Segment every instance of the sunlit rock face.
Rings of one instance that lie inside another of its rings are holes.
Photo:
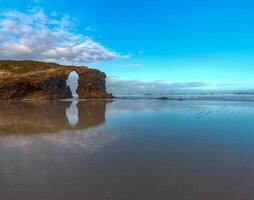
[[[86,99],[99,99],[112,98],[112,95],[106,92],[106,87],[105,81],[106,77],[105,73],[98,71],[100,70],[91,69],[87,67],[81,67],[65,66],[53,63],[48,63],[33,61],[0,61],[0,100],[21,100],[25,99],[40,100],[61,99],[68,98],[72,98],[73,96],[70,88],[67,84],[67,80],[71,72],[75,71],[79,75],[77,93],[79,98]]]

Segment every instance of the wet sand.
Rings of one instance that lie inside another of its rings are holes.
[[[254,103],[250,102],[210,101],[183,101],[137,100],[116,100],[112,102],[97,101],[63,102],[21,103],[0,103],[0,200],[35,200],[39,199],[58,200],[84,199],[89,200],[156,200],[160,199],[199,200],[212,200],[216,199],[231,200],[247,200],[254,199],[253,189],[254,185]]]

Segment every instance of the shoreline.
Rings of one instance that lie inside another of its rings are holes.
[[[66,102],[79,101],[105,101],[112,102],[116,100],[129,100],[133,101],[142,100],[157,100],[161,102],[162,101],[175,101],[179,102],[188,101],[221,101],[226,102],[224,101],[235,102],[254,102],[254,95],[253,98],[233,97],[194,97],[196,96],[180,97],[154,97],[134,96],[136,97],[130,96],[115,96],[114,98],[110,99],[90,99],[92,98],[86,99],[77,99],[73,98],[63,99],[52,99],[36,100],[32,99],[12,100],[0,100],[0,103],[9,103],[28,102],[63,102],[68,101]]]

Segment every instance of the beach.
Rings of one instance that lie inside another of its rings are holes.
[[[254,159],[253,155],[254,139],[253,130],[254,102],[238,101],[166,101],[154,99],[145,100],[115,100],[111,101],[89,100],[76,102],[66,101],[50,101],[38,103],[24,102],[0,103],[0,199],[6,200],[69,199],[84,199],[95,200],[116,199],[120,200],[135,199],[145,200],[160,199],[203,199],[212,200],[216,199],[247,200],[254,198],[252,189],[254,185]]]

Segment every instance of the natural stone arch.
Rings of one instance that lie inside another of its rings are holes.
[[[90,69],[86,67],[75,67],[76,72],[79,74],[79,83],[78,90],[79,98],[84,99],[89,99],[108,98],[112,99],[112,95],[106,92],[106,86],[105,82],[106,74],[101,72],[98,70],[94,69]]]
[[[74,71],[79,75],[77,92],[79,100],[80,99],[111,99],[113,98],[112,94],[106,92],[106,84],[105,80],[106,78],[106,74],[98,70],[85,67],[64,67],[67,71],[66,76],[66,81],[70,72]],[[71,93],[70,90],[69,93]]]
[[[76,71],[79,76],[77,93],[81,99],[109,99],[113,98],[112,94],[107,93],[105,83],[106,74],[98,70],[85,67],[65,66],[53,63],[47,63],[35,61],[0,61],[0,100],[51,100],[60,99],[71,98],[72,96],[69,86],[67,86],[66,81],[71,71]]]

